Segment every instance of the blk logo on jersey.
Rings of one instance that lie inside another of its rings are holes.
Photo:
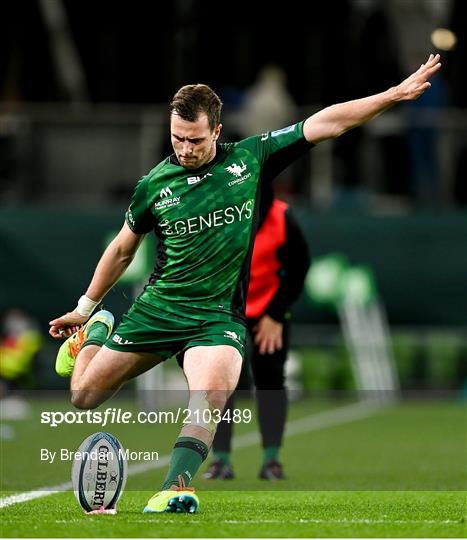
[[[111,340],[121,345],[133,344],[134,342],[123,338],[117,334],[114,334]]]
[[[197,176],[189,177],[187,179],[187,183],[190,185],[196,184],[207,177],[209,177],[213,175],[210,173],[206,173],[205,175],[201,177]]]

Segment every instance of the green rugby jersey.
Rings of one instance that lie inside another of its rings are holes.
[[[138,182],[126,215],[127,224],[137,235],[154,231],[158,239],[156,267],[140,299],[149,303],[155,300],[193,307],[202,312],[206,310],[225,313],[243,319],[248,286],[249,270],[255,234],[261,182],[268,182],[312,146],[303,136],[303,121],[283,129],[247,138],[236,143],[218,144],[215,159],[198,169],[187,169],[181,166],[174,154],[161,162]]]

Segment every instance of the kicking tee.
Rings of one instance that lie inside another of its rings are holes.
[[[199,310],[201,319],[205,311],[220,312],[243,320],[247,293],[251,258],[255,235],[261,183],[269,181],[313,146],[303,137],[303,121],[286,128],[247,138],[236,143],[218,144],[215,159],[198,169],[187,169],[180,165],[174,154],[162,161],[137,183],[125,220],[134,233],[143,234],[154,231],[158,239],[156,265],[147,285],[138,300],[150,304],[162,302]]]

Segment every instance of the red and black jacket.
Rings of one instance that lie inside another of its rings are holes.
[[[290,209],[287,204],[277,199],[273,199],[256,235],[252,258],[250,280],[247,297],[246,314],[247,319],[256,319],[267,314],[275,320],[282,322],[288,317],[289,308],[298,297],[302,289],[305,277],[310,263],[310,259],[307,245],[302,233],[291,213]]]

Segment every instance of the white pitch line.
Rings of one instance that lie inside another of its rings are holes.
[[[342,407],[313,414],[306,417],[287,422],[285,436],[287,437],[359,420],[373,415],[381,406],[371,402],[361,402]],[[13,495],[0,499],[0,509],[16,504],[29,501],[72,489],[72,482],[67,482],[53,486],[44,487],[34,490]],[[154,462],[139,463],[129,466],[127,474],[138,474],[166,466],[170,460],[170,455],[166,455]],[[253,432],[233,437],[233,448],[237,449],[255,445],[259,443],[260,439],[258,432]]]
[[[57,493],[68,490],[72,488],[72,482],[64,482],[66,483],[59,484],[55,486],[45,487],[35,490],[14,495],[10,496],[0,499],[0,508],[8,507],[9,506],[20,503],[25,502]]]
[[[72,489],[72,482],[67,482],[53,486],[40,488],[39,489],[10,496],[0,499],[0,509],[15,504],[25,502]],[[139,463],[128,467],[128,474],[139,474],[146,471],[163,467],[169,463],[170,456],[168,454],[167,456],[163,456],[156,462]]]
[[[306,417],[291,421],[286,424],[285,437],[292,436],[329,427],[359,420],[373,415],[378,410],[383,406],[373,402],[359,402],[357,403],[313,414]],[[234,437],[233,442],[233,448],[236,449],[251,446],[260,442],[260,436],[258,432],[251,432],[246,434]]]

